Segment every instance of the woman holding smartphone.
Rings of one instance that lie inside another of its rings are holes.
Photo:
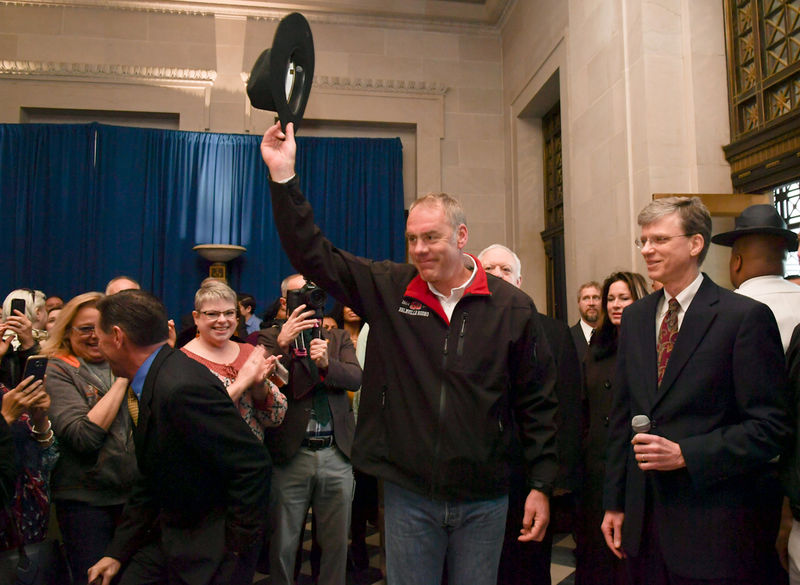
[[[127,379],[115,377],[99,350],[96,329],[99,325],[99,313],[95,305],[103,295],[97,291],[76,296],[64,306],[42,350],[50,359],[47,370],[47,388],[51,398],[50,417],[62,453],[53,475],[53,498],[56,504],[56,513],[73,574],[76,579],[85,579],[88,569],[103,557],[130,492],[137,470],[131,418],[125,399],[128,385]]]
[[[11,493],[13,505],[0,511],[0,550],[10,550],[21,544],[29,544],[43,541],[47,535],[50,506],[50,474],[59,456],[48,414],[51,399],[45,390],[43,381],[32,376],[27,376],[12,390],[0,383],[0,394],[2,398],[2,417],[10,429],[14,447],[14,459],[16,466],[16,478]],[[10,510],[14,518],[8,516]]]
[[[0,382],[9,387],[15,387],[20,383],[27,358],[37,353],[40,347],[37,338],[41,333],[37,328],[43,316],[46,320],[46,314],[44,310],[45,298],[43,293],[29,289],[16,289],[7,295],[2,306],[2,323],[0,323]]]

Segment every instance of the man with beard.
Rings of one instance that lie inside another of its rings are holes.
[[[581,285],[578,292],[578,305],[580,316],[579,322],[570,329],[573,339],[579,360],[582,360],[588,347],[591,336],[597,326],[600,313],[601,293],[601,289],[600,284],[595,281],[591,281]]]

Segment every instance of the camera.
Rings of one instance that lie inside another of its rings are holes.
[[[327,293],[312,282],[307,281],[305,285],[300,289],[288,290],[286,294],[286,313],[288,318],[299,305],[306,304],[306,310],[314,310],[315,314],[311,318],[322,320],[324,316],[324,310],[327,298]]]

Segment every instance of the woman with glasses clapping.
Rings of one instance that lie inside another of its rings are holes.
[[[269,379],[276,370],[278,360],[276,356],[267,356],[262,346],[255,347],[246,343],[238,343],[230,339],[237,329],[237,294],[223,282],[212,280],[202,285],[195,295],[193,316],[197,329],[197,337],[181,348],[186,355],[206,366],[223,384],[242,417],[256,436],[263,441],[265,428],[280,425],[286,412],[287,399]]]
[[[88,569],[103,557],[130,491],[137,470],[131,418],[126,399],[128,380],[115,377],[99,349],[96,329],[99,325],[99,313],[95,305],[103,295],[97,291],[76,296],[64,306],[42,348],[42,352],[50,358],[47,370],[47,390],[51,397],[50,416],[59,445],[61,455],[53,473],[52,485],[57,517],[73,574],[76,580],[85,579]]]

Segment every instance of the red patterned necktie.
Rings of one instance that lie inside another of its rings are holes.
[[[663,319],[660,328],[657,348],[658,356],[658,385],[660,386],[666,367],[677,337],[678,331],[678,313],[680,306],[676,299],[671,298],[668,305],[668,310]]]

